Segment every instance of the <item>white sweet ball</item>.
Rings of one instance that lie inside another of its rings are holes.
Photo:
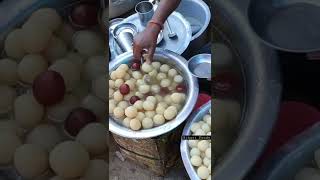
[[[199,140],[188,140],[188,144],[190,148],[197,148],[197,143],[198,145]]]
[[[320,177],[320,175],[317,169],[311,168],[304,168],[299,171],[298,172],[295,177],[294,180],[318,180]]]
[[[133,106],[138,110],[142,110],[143,108],[143,102],[140,100],[139,100],[135,102]]]
[[[113,97],[115,101],[119,101],[118,102],[123,100],[123,96],[120,92],[119,90],[115,92],[114,91]]]
[[[167,75],[164,73],[158,73],[156,78],[159,82],[160,81],[167,78]]]
[[[48,66],[48,63],[41,55],[37,54],[29,54],[25,56],[24,56],[18,66],[18,71],[19,79],[23,82],[28,84],[32,84],[35,78],[41,73],[47,70]]]
[[[48,151],[49,152],[59,143],[62,141],[62,137],[60,134],[60,133],[56,127],[52,125],[48,124],[41,124],[33,129],[27,136],[26,139],[26,143],[28,144],[32,144],[37,145],[42,148]]]
[[[15,102],[14,103],[14,116],[19,125],[24,128],[29,129],[33,128],[42,121],[44,114],[44,107],[36,101],[32,94],[25,94],[16,98]]]
[[[130,118],[135,118],[136,117],[138,113],[137,109],[133,106],[130,106],[126,108],[125,111],[125,115]]]
[[[211,160],[209,158],[205,157],[204,159],[203,157],[203,164],[207,167],[211,164]]]
[[[174,103],[178,104],[182,102],[183,101],[183,97],[182,97],[181,93],[175,93],[171,94],[171,101]]]
[[[194,134],[198,129],[202,128],[201,127],[199,123],[193,123],[191,127],[191,130]]]
[[[90,123],[83,128],[81,130],[78,134],[75,140],[82,144],[91,155],[100,155],[107,152],[107,146],[106,135],[107,129],[103,124],[99,123]]]
[[[43,51],[48,45],[50,41],[52,35],[52,31],[47,28],[43,27],[44,24],[37,24],[33,23],[31,24],[23,27],[22,30],[22,42],[21,42],[25,51],[28,53],[32,54],[33,53],[39,53]]]
[[[164,102],[169,105],[170,104],[172,103],[171,96],[170,95],[166,95],[164,98]]]
[[[190,160],[192,165],[197,167],[202,165],[202,159],[199,157],[201,156],[195,155],[193,156],[192,156]]]
[[[148,73],[149,76],[153,78],[156,78],[158,73],[156,69],[153,69],[152,71]]]
[[[173,80],[174,80],[174,82],[178,83],[178,84],[183,82],[183,77],[180,75],[176,75]]]
[[[203,152],[206,151],[206,150],[209,146],[209,142],[206,140],[203,140],[199,141],[199,142],[197,146],[199,150]]]
[[[190,151],[190,156],[196,156],[194,155],[200,156],[200,154],[201,154],[199,149],[197,148],[192,148]]]
[[[129,70],[129,66],[126,64],[122,64],[117,68],[119,69],[123,69],[124,71],[128,71]]]
[[[173,78],[174,77],[179,73],[174,69],[170,69],[168,72],[168,76]]]
[[[151,101],[156,104],[157,102],[157,98],[156,100],[155,96],[149,96],[145,99],[148,101]]]
[[[130,128],[130,123],[131,119],[129,118],[125,118],[122,123],[125,127]]]
[[[10,59],[4,59],[0,60],[0,83],[4,85],[14,85],[16,84],[18,79],[18,75],[17,71],[18,66],[16,62]]]
[[[151,92],[157,94],[160,92],[160,86],[158,85],[151,85]]]
[[[23,31],[20,29],[15,29],[9,33],[6,38],[4,44],[4,49],[8,57],[15,59],[21,59],[25,54],[26,53],[23,47],[23,44],[21,43],[23,39]]]
[[[102,37],[95,32],[87,30],[81,30],[83,31],[78,31],[75,35],[74,33],[73,41],[73,45],[76,50],[81,54],[85,56],[89,57],[97,55],[102,54],[104,50],[104,42]]]
[[[157,126],[161,125],[165,123],[165,119],[163,115],[158,114],[154,116],[153,119],[154,124]]]
[[[130,80],[125,81],[125,85],[126,84],[129,86],[130,90],[134,90],[135,88],[135,82],[134,81],[130,79]]]
[[[165,107],[161,106],[158,105],[156,109],[156,113],[162,115],[163,115],[166,109]]]
[[[319,149],[315,151],[315,155],[313,156],[315,156],[315,160],[319,168],[320,166],[320,149]]]
[[[150,92],[150,86],[148,85],[141,85],[140,87],[139,85],[139,90],[142,94],[146,94],[146,93]]]
[[[64,23],[63,23],[56,33],[58,37],[59,37],[65,42],[66,42],[67,45],[71,47],[72,45],[72,38],[75,32],[75,31],[70,23],[66,22]]]
[[[110,75],[111,80],[115,80],[114,81],[117,79],[116,75],[116,71],[112,71],[110,74]]]
[[[152,71],[153,70],[153,66],[152,65],[147,63],[148,62],[144,62],[141,67],[141,70],[146,73],[148,73]]]
[[[113,111],[113,113],[115,117],[115,118],[119,118],[119,119],[123,117],[125,114],[125,112],[123,108],[119,107],[115,107]]]
[[[211,129],[209,125],[207,124],[203,124],[201,127],[202,130],[206,133],[210,132]]]
[[[66,87],[67,91],[70,91],[76,87],[79,83],[81,77],[81,73],[77,67],[71,62],[65,59],[62,59],[58,60],[48,68],[51,70],[53,70],[57,72],[63,77]]]
[[[157,94],[156,93],[155,97],[157,100],[157,102],[162,102],[163,101],[163,97],[161,95]]]
[[[158,106],[163,106],[161,107],[167,108],[168,106],[169,105],[165,102],[160,102],[159,101]]]
[[[102,76],[96,79],[92,82],[92,90],[93,94],[102,100],[106,102],[107,100],[108,95],[107,92],[108,94],[107,87],[107,80],[106,76]]]
[[[54,36],[50,39],[49,43],[44,52],[45,57],[51,62],[52,62],[65,56],[66,56],[67,52],[67,46],[65,42],[59,38]]]
[[[109,80],[109,88],[115,88],[115,81],[111,80]]]
[[[123,79],[125,77],[126,73],[126,71],[124,69],[120,68],[119,67],[116,71],[116,77],[119,79]]]
[[[113,114],[114,109],[116,108],[116,103],[115,105],[114,100],[109,100],[109,114]]]
[[[205,153],[207,158],[211,159],[211,148],[210,147],[206,149]]]
[[[147,111],[151,111],[155,109],[155,103],[151,101],[144,101],[143,104],[143,109]]]
[[[55,31],[59,29],[62,24],[62,19],[61,17],[55,9],[51,8],[42,8],[32,13],[32,14],[29,19],[24,26],[28,26],[30,24],[39,24],[46,27],[47,28],[52,31]]]
[[[135,79],[137,79],[137,80],[142,78],[142,75],[140,71],[135,71],[132,73],[132,77]]]
[[[141,127],[142,126],[140,121],[137,119],[132,119],[130,122],[130,128],[133,130],[139,130]]]
[[[160,66],[160,72],[167,73],[168,72],[170,68],[169,65],[165,64],[164,64]]]
[[[131,77],[130,74],[126,73],[124,77],[124,80],[128,80],[132,78]]]
[[[65,59],[66,59],[74,64],[78,68],[80,72],[83,72],[84,68],[84,65],[87,59],[80,54],[75,52],[70,51],[65,57]]]
[[[128,107],[129,107],[129,103],[126,101],[122,101],[118,103],[118,107],[122,107],[120,108],[125,109]]]
[[[13,132],[5,131],[0,131],[0,165],[4,165],[3,166],[11,164],[13,161],[14,154],[16,150],[22,143],[18,136]]]
[[[148,118],[144,118],[142,121],[142,126],[144,129],[148,129],[153,127],[153,120],[152,119],[147,117]]]
[[[207,115],[204,116],[203,119],[206,123],[211,122],[211,116],[207,114]]]
[[[108,96],[109,98],[113,98],[114,92],[114,90],[109,88],[108,93],[109,91]]]
[[[47,151],[36,145],[30,144],[25,144],[16,149],[14,157],[14,165],[19,174],[23,177],[27,179],[31,179],[35,178],[39,176],[47,170],[48,170],[49,166],[48,155]]]
[[[146,111],[145,114],[145,116],[152,119],[156,114],[156,112],[154,111]]]
[[[93,56],[88,59],[84,67],[84,76],[86,80],[91,80],[91,81],[99,77],[107,74],[107,70],[106,65],[107,67],[107,61],[105,57],[97,55],[98,56]],[[115,76],[115,72],[113,72],[113,77],[111,77],[112,80],[116,80]]]
[[[160,82],[160,86],[163,87],[169,87],[171,83],[171,80],[169,79],[162,79]]]
[[[118,88],[123,84],[124,84],[124,80],[122,79],[119,79],[115,80],[115,87]]]
[[[178,112],[177,111],[176,107],[174,106],[169,106],[164,112],[164,116],[166,120],[171,120],[175,118]]]
[[[151,65],[152,65],[154,69],[159,70],[161,65],[161,63],[159,62],[152,62]]]
[[[182,109],[182,105],[180,104],[172,104],[172,106],[176,107],[177,111],[180,111]]]
[[[83,99],[80,105],[82,107],[87,109],[91,111],[95,114],[98,119],[101,119],[105,117],[107,112],[106,113],[107,105],[104,101],[103,101],[98,98],[97,97],[90,94]]]
[[[202,179],[207,179],[210,175],[208,168],[204,166],[200,166],[197,170],[197,172],[198,176]]]
[[[137,81],[136,79],[136,85],[139,86],[146,84],[145,83],[142,79],[138,79]]]
[[[142,112],[138,112],[137,117],[136,115],[136,119],[140,120],[141,121],[147,116]]]
[[[88,168],[90,157],[84,146],[79,143],[75,141],[66,141],[57,145],[50,153],[49,162],[50,162],[50,166],[55,173],[60,176],[64,178],[76,178],[82,176]]]
[[[197,136],[202,136],[206,135],[205,131],[204,131],[201,129],[197,129],[195,133],[193,134]],[[201,124],[201,126],[202,126],[202,125]]]

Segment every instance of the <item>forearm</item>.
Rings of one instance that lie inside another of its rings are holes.
[[[162,24],[164,24],[164,23],[169,16],[178,6],[181,0],[161,0],[155,13],[152,19],[153,20]]]

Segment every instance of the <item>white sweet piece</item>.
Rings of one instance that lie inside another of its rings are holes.
[[[140,121],[137,119],[132,119],[130,122],[130,128],[133,130],[139,130],[141,127],[142,126]]]
[[[82,176],[88,168],[89,164],[90,157],[89,154],[84,147],[84,146],[79,143],[75,141],[66,141],[64,142],[59,144],[50,152],[49,163],[50,161],[50,166],[55,173],[59,176],[65,178],[76,178]]]
[[[172,78],[176,76],[178,73],[175,69],[170,69],[168,72],[168,76]]]
[[[104,118],[106,114],[107,104],[103,101],[98,98],[97,97],[90,94],[83,99],[81,103],[81,107],[85,108],[89,110],[95,114],[98,119],[100,119]]]
[[[151,85],[151,92],[157,94],[160,92],[160,86],[158,85]]]
[[[135,118],[141,121],[147,116],[142,112],[138,112],[137,116]]]
[[[31,54],[24,56],[18,66],[18,74],[21,81],[28,84],[32,84],[35,78],[41,73],[47,70],[48,66],[48,63],[41,55],[37,54]]]
[[[209,125],[207,124],[203,124],[201,127],[202,130],[206,133],[210,132],[211,129]]]
[[[89,58],[84,67],[84,76],[86,80],[91,80],[91,81],[97,78],[106,74],[107,74],[107,70],[106,65],[107,67],[107,62],[106,57],[97,55],[98,56],[93,56]],[[111,78],[112,80],[116,80],[115,73],[116,72],[112,72],[113,74]]]
[[[145,101],[144,100],[143,105],[144,110],[149,111],[150,111],[154,110],[155,106],[155,103],[151,101]]]
[[[128,128],[130,128],[130,123],[131,119],[129,118],[125,118],[123,121],[123,125]]]
[[[74,35],[73,40],[73,45],[76,50],[81,54],[85,56],[89,57],[97,55],[102,54],[104,49],[104,45],[103,38],[95,32],[87,30],[81,30],[83,31],[79,31]]]
[[[191,127],[191,132],[195,133],[197,130],[201,128],[200,124],[198,123],[193,123]]]
[[[48,45],[50,41],[52,35],[52,31],[47,28],[43,27],[44,24],[40,24],[32,23],[32,24],[25,26],[22,29],[22,42],[23,48],[26,52],[31,54],[34,53],[39,53],[45,49]]]
[[[190,156],[196,156],[194,155],[200,156],[200,154],[201,154],[199,149],[197,148],[192,148],[190,151]]]
[[[53,36],[52,37],[49,42],[49,43],[44,52],[45,57],[51,62],[55,61],[56,60],[65,57],[67,53],[67,46],[64,41],[57,37]]]
[[[76,142],[77,141],[83,145],[91,155],[100,155],[107,152],[107,146],[106,135],[107,129],[103,124],[99,123],[91,123],[82,128],[81,130],[78,134],[76,138]]]
[[[207,179],[210,175],[208,168],[207,168],[204,166],[200,166],[197,170],[197,172],[198,176],[202,179]]]
[[[153,120],[152,119],[147,117],[148,118],[144,118],[142,121],[142,126],[144,129],[148,129],[153,127]]]
[[[114,92],[114,90],[109,88],[108,93],[109,91],[108,96],[109,98],[113,98]]]
[[[173,80],[175,80],[173,81],[179,84],[183,82],[183,77],[180,75],[176,75]]]
[[[209,142],[206,140],[203,140],[199,141],[199,142],[197,146],[199,150],[203,152],[206,151],[206,150],[209,146]]]
[[[145,114],[145,116],[152,119],[156,114],[156,112],[154,111],[146,111]]]
[[[15,29],[9,33],[6,38],[4,44],[4,49],[8,57],[15,59],[21,59],[25,54],[26,53],[23,47],[22,41],[23,39],[23,31],[20,29]]]
[[[198,145],[199,140],[189,140],[188,143],[189,147],[192,148],[197,148],[197,143]]]
[[[158,114],[154,116],[153,119],[154,124],[157,126],[161,125],[165,123],[165,119],[163,115]]]
[[[181,93],[175,93],[171,94],[171,101],[174,103],[178,104],[182,102],[183,101],[183,97],[182,97]]]
[[[128,107],[129,107],[129,103],[126,101],[122,101],[118,103],[118,107],[122,107],[120,108],[125,109]]]
[[[205,153],[207,158],[211,159],[211,147],[210,147],[206,149]]]
[[[166,108],[160,105],[161,106],[158,105],[156,109],[156,113],[162,115],[163,115],[166,109]]]
[[[115,107],[113,111],[113,116],[114,114],[115,118],[119,118],[119,119],[123,117],[124,117],[125,113],[124,109],[120,107]]]
[[[130,106],[126,108],[125,111],[125,115],[130,118],[135,118],[136,117],[138,113],[137,109],[133,106]]]
[[[171,96],[170,95],[166,95],[164,98],[164,102],[169,105],[170,104],[172,103]]]
[[[151,65],[152,65],[154,69],[159,70],[161,65],[161,63],[159,62],[152,62]]]
[[[164,73],[158,73],[156,78],[159,82],[160,81],[167,78],[167,75]]]
[[[62,59],[58,60],[48,68],[51,70],[53,70],[57,72],[63,77],[66,87],[67,91],[70,91],[75,88],[79,84],[80,78],[80,73],[81,73],[77,67],[71,62],[65,59]]]
[[[162,102],[163,101],[163,97],[161,95],[157,94],[156,93],[155,97],[157,100],[157,102]]]
[[[124,84],[124,80],[122,79],[119,79],[115,80],[115,87],[118,88],[123,84]]]
[[[135,102],[133,106],[138,110],[142,110],[143,108],[143,102],[140,100],[139,100]]]
[[[56,33],[58,37],[59,37],[65,42],[66,42],[67,45],[70,46],[72,45],[72,38],[75,32],[75,31],[71,25],[67,22],[66,22],[64,23],[63,23]]]
[[[149,76],[153,78],[157,77],[158,73],[156,69],[153,69],[152,71],[148,73]]]
[[[121,64],[118,68],[119,69],[123,69],[126,73],[129,69],[129,66],[126,64]]]
[[[115,88],[115,81],[111,80],[109,80],[109,88]]]
[[[157,100],[155,97],[156,96],[148,96],[146,99],[146,101],[150,101],[156,104]]]
[[[201,156],[195,155],[193,156],[192,156],[190,160],[192,165],[197,167],[202,165],[202,159],[199,157]]]
[[[5,166],[11,164],[13,161],[14,154],[16,150],[22,143],[18,136],[13,132],[5,131],[0,131],[0,164],[1,166]]]
[[[148,85],[141,85],[140,87],[139,85],[139,90],[142,94],[146,94],[146,93],[150,92],[150,86]]]
[[[27,26],[31,24],[39,24],[47,28],[52,31],[55,31],[59,29],[62,24],[62,19],[61,17],[55,9],[51,8],[42,8],[32,13],[32,14],[24,26]]]
[[[118,102],[123,100],[123,96],[120,92],[119,90],[113,93],[113,97],[115,101],[119,101]]]
[[[114,108],[115,110],[116,105],[114,100],[109,100],[109,114],[113,114]]]
[[[107,78],[104,76],[102,76],[96,79],[92,82],[92,90],[93,94],[102,100],[106,102],[107,100],[108,95],[107,92],[108,94],[107,87]]]
[[[167,73],[168,72],[170,68],[169,65],[165,64],[164,64],[160,66],[160,72]]]
[[[211,164],[211,160],[209,158],[205,157],[203,159],[203,164],[207,167]]]
[[[14,103],[14,115],[15,119],[21,127],[28,129],[32,129],[33,128],[41,122],[44,114],[44,107],[38,103],[35,99],[32,94],[25,94],[16,98],[15,102]]]
[[[204,131],[201,129],[197,129],[195,133],[193,134],[197,136],[202,136],[206,135],[205,131]],[[201,124],[201,126],[202,126],[202,125]]]
[[[153,66],[149,64],[146,62],[144,62],[141,67],[141,70],[146,73],[148,73],[152,71],[153,70]]]
[[[115,81],[117,79],[116,75],[116,71],[112,71],[110,74],[110,78]]]
[[[47,124],[41,124],[33,129],[27,136],[26,141],[27,144],[32,144],[37,145],[46,150],[49,152],[54,148],[56,144],[60,143],[62,141],[62,137],[60,134],[60,133],[55,126]]]
[[[163,87],[169,87],[171,83],[170,79],[162,79],[160,82],[160,86]]]
[[[160,102],[159,101],[158,106],[162,106],[163,108],[167,108],[168,106],[169,105],[165,102]]]
[[[0,83],[3,85],[14,85],[16,84],[18,79],[18,75],[17,70],[18,66],[16,62],[10,59],[4,59],[0,60]]]
[[[174,106],[169,106],[164,112],[164,116],[166,120],[170,120],[174,119],[178,112],[177,111],[176,107]]]
[[[137,80],[142,78],[142,73],[141,75],[140,71],[135,71],[132,73],[132,77]]]
[[[119,68],[115,71],[116,73],[116,77],[119,79],[123,79],[125,77],[126,73],[126,72],[123,68]]]
[[[129,80],[125,81],[125,85],[126,84],[129,86],[130,90],[134,90],[135,88],[135,82],[132,80]]]

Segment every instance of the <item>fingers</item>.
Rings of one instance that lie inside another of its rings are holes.
[[[148,50],[148,54],[150,62],[149,62],[150,64],[152,60],[153,62],[153,57],[155,52],[156,46],[152,45],[154,46],[151,46]]]
[[[142,56],[142,51],[143,51],[142,47],[138,45],[135,43],[133,45],[133,55],[135,60],[140,60]]]

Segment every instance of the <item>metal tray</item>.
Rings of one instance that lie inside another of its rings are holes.
[[[170,39],[168,36],[168,30],[164,27],[163,34],[163,40],[157,45],[157,49],[158,48],[169,50],[181,55],[187,48],[192,38],[192,32],[191,27],[189,23],[181,14],[177,12],[174,12],[169,16],[168,21],[170,24],[171,29],[176,32],[178,37],[174,39]],[[140,20],[139,19],[138,14],[133,14],[122,21],[123,23],[127,22],[132,23],[137,26],[138,32],[141,32],[146,28],[140,24]],[[115,57],[123,53],[119,48],[112,37],[109,40],[110,51],[111,53],[111,57]],[[110,58],[113,59],[115,58]]]

